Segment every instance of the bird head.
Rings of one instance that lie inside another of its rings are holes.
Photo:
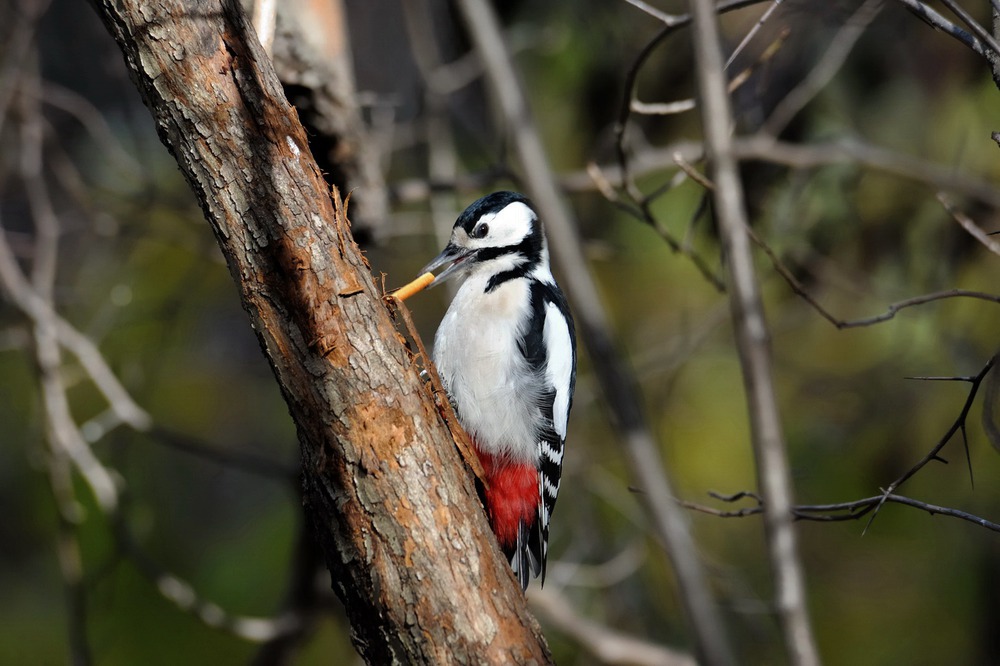
[[[454,277],[461,277],[480,270],[495,273],[510,271],[530,271],[532,267],[543,261],[547,261],[544,237],[538,217],[528,199],[522,195],[502,190],[483,197],[471,204],[457,219],[448,244],[440,254],[422,269],[421,273],[431,272],[442,267],[446,267],[434,279],[430,286],[434,286]]]

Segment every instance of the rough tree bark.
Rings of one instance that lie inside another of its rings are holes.
[[[259,340],[281,386],[300,438],[306,507],[333,578],[333,586],[347,607],[357,648],[369,663],[548,663],[551,659],[543,638],[495,543],[452,437],[403,342],[350,233],[343,206],[331,200],[300,125],[237,0],[93,0],[124,54],[126,63],[155,120],[160,137],[175,156],[215,232]]]

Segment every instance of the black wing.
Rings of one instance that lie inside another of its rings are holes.
[[[533,575],[540,576],[543,583],[545,576],[549,522],[556,502],[561,474],[565,434],[557,431],[555,413],[558,390],[549,379],[547,372],[550,358],[558,354],[569,354],[570,375],[568,379],[568,394],[565,407],[566,413],[561,415],[561,421],[565,424],[575,387],[576,353],[574,324],[564,297],[554,284],[531,280],[531,326],[525,331],[520,344],[521,350],[538,379],[546,388],[540,396],[541,425],[537,434],[539,451],[538,463],[540,499],[538,509],[538,518],[530,528],[526,537],[527,552],[518,552],[522,569],[526,555]],[[551,304],[564,316],[570,338],[551,348],[546,347],[545,324]],[[556,365],[566,366],[565,357]]]

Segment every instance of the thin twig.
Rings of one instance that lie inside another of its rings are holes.
[[[640,0],[624,0],[629,4],[637,8],[668,26],[672,26],[683,20],[683,15],[674,15],[668,14]]]
[[[915,15],[933,28],[941,31],[951,36],[981,56],[988,57],[988,50],[982,41],[967,31],[957,26],[920,0],[897,0]]]
[[[1000,296],[987,293],[961,289],[949,289],[913,297],[892,303],[887,308],[886,312],[870,317],[853,320],[836,321],[835,325],[840,329],[868,326],[886,321],[893,318],[898,312],[904,309],[940,300],[955,298],[971,298],[1000,304]]]
[[[2,55],[0,70],[0,132],[2,132],[8,113],[9,106],[13,101],[25,63],[35,43],[34,38],[39,21],[48,9],[49,0],[43,0],[39,2],[25,2],[17,3],[15,11],[7,13],[17,17],[17,21],[9,31],[10,38]]]
[[[773,0],[771,5],[767,8],[755,24],[747,33],[725,62],[724,69],[727,70],[734,61],[777,9],[783,0]]]
[[[675,153],[674,160],[678,167],[692,179],[708,191],[715,191],[715,185],[705,175],[700,172],[692,165],[679,153]]]
[[[636,99],[631,100],[630,105],[630,109],[632,113],[644,115],[674,115],[695,109],[697,105],[694,98],[689,98],[672,102],[662,103],[646,103]]]
[[[961,510],[932,504],[896,494],[874,496],[852,501],[829,504],[805,505],[797,505],[792,508],[793,515],[800,520],[823,522],[837,522],[857,520],[867,515],[877,507],[886,503],[897,503],[923,510],[933,515],[941,515],[960,519],[980,526],[992,531],[1000,532],[1000,524]],[[732,510],[722,510],[686,500],[677,500],[680,505],[695,511],[723,518],[738,518],[762,514],[765,508],[759,503],[753,506]]]
[[[966,194],[1000,209],[1000,191],[993,182],[968,174],[957,172],[954,167],[936,164],[912,156],[899,153],[853,138],[847,137],[833,141],[806,145],[777,141],[767,135],[760,134],[736,140],[734,148],[736,154],[741,160],[758,159],[802,169],[853,162],[920,182],[933,184],[936,189]],[[689,161],[697,161],[697,157],[688,154]],[[665,154],[662,158],[665,162],[669,158]],[[676,146],[667,150],[678,150]]]
[[[838,329],[844,329],[871,326],[891,319],[902,310],[940,300],[955,298],[971,298],[1000,304],[1000,295],[961,289],[949,289],[908,298],[889,304],[883,313],[868,317],[851,320],[842,319],[834,315],[812,296],[802,283],[749,225],[746,232],[756,245],[767,255],[776,271],[783,278],[794,293],[808,303],[819,314]]]
[[[772,43],[765,49],[759,58],[737,74],[729,81],[728,88],[730,93],[735,92],[750,80],[751,75],[759,68],[771,60],[785,42],[790,33],[789,29],[784,29]],[[693,97],[666,103],[646,103],[636,99],[631,99],[630,108],[633,113],[643,115],[674,115],[697,108],[697,102]]]
[[[448,70],[443,67],[441,52],[435,40],[433,9],[427,0],[412,0],[402,4],[404,21],[414,57],[422,78],[427,86],[424,96],[426,110],[424,123],[425,141],[427,156],[427,171],[431,179],[437,181],[455,179],[458,173],[458,153],[448,116],[448,92],[456,89]],[[430,193],[429,204],[434,233],[440,247],[444,247],[447,242],[459,210],[454,192],[442,191]],[[481,75],[482,65],[474,53],[458,58],[474,61],[477,76]],[[450,281],[445,287],[454,295],[458,286]]]
[[[945,193],[939,191],[937,198],[945,209],[954,219],[964,229],[973,237],[993,253],[1000,255],[1000,243],[993,239],[970,218],[956,207]]]
[[[958,3],[953,0],[941,0],[943,4],[949,8],[977,37],[990,47],[994,54],[1000,55],[1000,46],[994,37],[981,25]]]
[[[775,108],[763,126],[763,131],[773,136],[779,135],[799,112],[825,87],[840,69],[858,40],[878,14],[882,7],[882,0],[866,0],[852,15],[834,37],[823,56],[802,82],[787,94]]]
[[[632,179],[630,171],[630,162],[626,145],[626,134],[633,108],[632,104],[636,96],[636,84],[639,73],[649,58],[679,26],[667,25],[648,42],[632,62],[625,76],[623,101],[620,106],[617,120],[614,127],[615,148],[622,187],[633,201],[641,200],[642,195]]]
[[[549,563],[546,581],[552,580],[560,587],[581,587],[607,589],[615,586],[637,573],[647,558],[646,539],[638,535],[634,540],[608,560],[594,564],[568,561],[563,559]]]
[[[968,416],[982,382],[994,366],[995,357],[989,359],[982,369],[970,381],[971,386],[965,402],[958,416],[948,429],[931,450],[908,470],[890,484],[882,493],[885,498],[891,495],[902,485],[932,461],[941,461],[940,452],[956,434],[961,432],[965,441],[965,429]],[[883,500],[875,508],[865,529],[868,529],[885,500]]]

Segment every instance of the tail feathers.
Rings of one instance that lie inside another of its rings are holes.
[[[510,559],[510,568],[514,570],[514,574],[521,585],[521,590],[528,590],[528,580],[541,576],[541,585],[545,584],[545,544],[540,527],[540,521],[536,520],[529,524],[522,520],[517,530],[517,540],[511,548],[504,548],[504,552]]]
[[[524,592],[528,585],[530,577],[530,565],[526,541],[527,531],[523,522],[521,522],[518,531],[516,542],[512,553],[509,553],[512,570],[521,586]]]
[[[527,536],[526,551],[531,565],[532,575],[540,578],[540,584],[544,584],[546,568],[548,527],[543,523],[540,506],[539,514],[531,525],[527,529]]]
[[[523,590],[527,588],[530,578],[541,576],[541,583],[544,584],[545,568],[545,562],[544,547],[541,538],[540,521],[536,520],[531,524],[521,521],[519,525],[516,542],[512,548],[505,548],[505,553],[510,559],[512,569]]]

